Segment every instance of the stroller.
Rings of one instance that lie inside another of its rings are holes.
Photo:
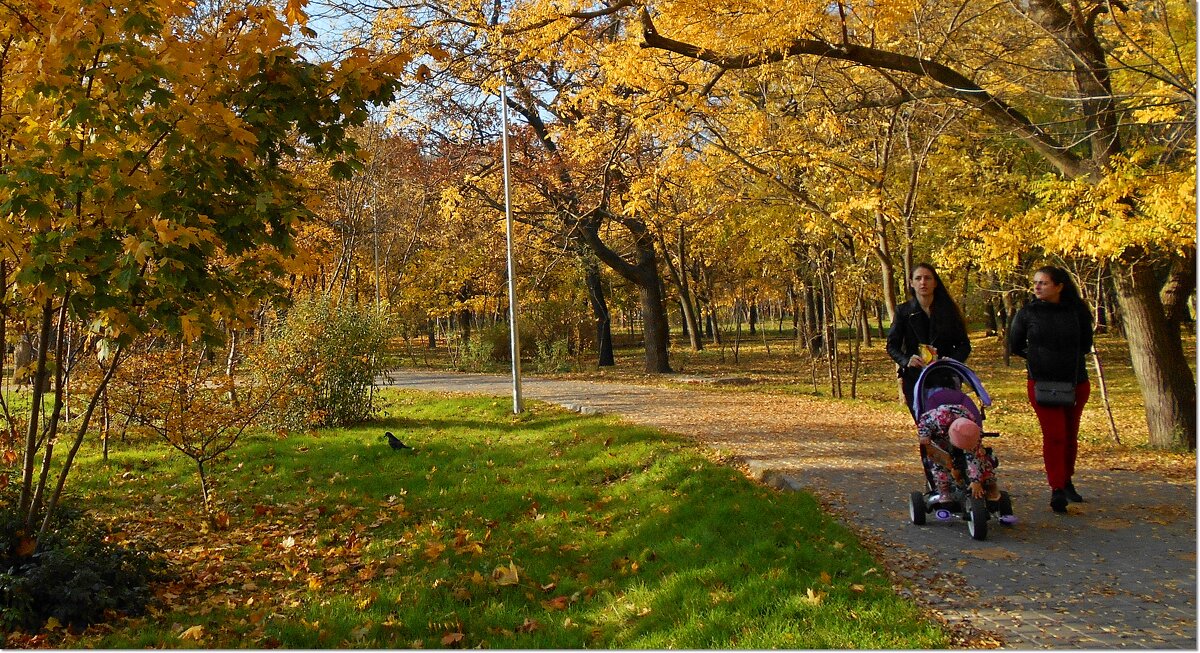
[[[966,480],[966,462],[964,452],[954,447],[945,452],[935,445],[921,445],[920,453],[925,475],[925,492],[913,491],[909,499],[909,510],[911,522],[916,525],[925,525],[927,515],[933,513],[938,519],[947,520],[957,517],[968,522],[969,535],[976,540],[986,540],[989,520],[995,515],[1002,524],[1015,524],[1010,496],[1007,491],[1001,491],[999,499],[992,501],[972,496]],[[957,404],[963,407],[981,427],[984,420],[984,413],[962,389],[967,384],[978,397],[983,408],[991,406],[990,397],[973,371],[961,362],[946,358],[934,361],[923,369],[915,385],[913,393],[913,406],[916,416],[942,405]],[[930,467],[930,456],[937,456],[940,461],[949,461],[954,479],[949,501],[936,501],[937,493]],[[985,450],[994,467],[998,467],[998,461],[988,446]],[[983,431],[983,437],[997,437],[999,433]]]

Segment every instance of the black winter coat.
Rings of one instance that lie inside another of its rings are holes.
[[[1083,303],[1051,303],[1036,299],[1016,313],[1009,330],[1008,339],[1011,352],[1015,355],[1025,358],[1028,377],[1035,381],[1062,381],[1078,383],[1089,379],[1084,359],[1093,346],[1092,315]]]
[[[939,357],[949,357],[964,363],[972,351],[968,335],[953,313],[949,315],[940,315],[935,311],[932,317],[925,314],[915,298],[898,307],[887,337],[887,353],[899,365],[898,375],[903,377],[912,355],[923,355],[920,349],[921,344],[929,345],[936,349]]]

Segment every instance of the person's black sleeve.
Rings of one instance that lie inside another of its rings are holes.
[[[965,362],[971,353],[971,346],[969,338],[964,327],[960,333],[958,338],[950,347],[949,351],[944,351],[940,348],[938,352],[939,357],[948,357],[961,362]]]
[[[1027,317],[1025,309],[1020,309],[1014,317],[1010,325],[1008,336],[1008,341],[1009,349],[1012,354],[1023,358],[1027,357]]]

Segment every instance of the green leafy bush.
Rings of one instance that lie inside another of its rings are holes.
[[[54,522],[31,555],[20,550],[31,541],[21,527],[21,521],[11,507],[0,506],[0,569],[0,630],[38,630],[52,617],[65,626],[80,628],[104,620],[108,612],[119,612],[135,616],[143,613],[152,596],[149,583],[166,577],[166,561],[149,547],[137,547],[114,542],[104,526],[77,510],[64,506],[57,511]]]
[[[288,389],[265,415],[268,424],[277,428],[300,429],[351,425],[367,420],[373,415],[372,391],[375,378],[382,368],[386,323],[370,309],[351,304],[336,305],[321,296],[297,301],[273,327],[264,346],[254,360],[254,371],[263,383],[276,382],[281,378],[288,379]]]
[[[545,372],[564,372],[571,371],[574,367],[573,359],[569,341],[565,338],[559,338],[552,341],[537,342],[537,355],[533,362],[534,371]]]
[[[506,367],[511,358],[511,348],[508,324],[498,323],[477,330],[471,339],[463,343],[460,368],[477,372],[498,370],[503,362]]]

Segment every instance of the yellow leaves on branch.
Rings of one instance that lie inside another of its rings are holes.
[[[971,255],[982,267],[999,270],[1013,269],[1032,243],[1038,243],[1046,253],[1067,257],[1084,257],[1099,261],[1115,261],[1131,252],[1179,253],[1196,247],[1195,221],[1196,203],[1193,167],[1185,165],[1169,170],[1158,167],[1152,173],[1128,161],[1121,161],[1099,182],[1047,178],[1035,183],[1033,189],[1039,201],[1035,208],[1012,216],[988,213],[965,220],[961,231],[972,235]]]
[[[308,0],[288,0],[285,7],[284,12],[285,17],[289,25],[298,25],[302,26],[307,25],[308,17],[303,8],[308,4]]]
[[[1044,231],[1047,249],[1064,254],[1081,255],[1100,260],[1117,259],[1129,248],[1173,252],[1195,248],[1195,210],[1194,179],[1190,173],[1178,172],[1155,175],[1154,179],[1126,165],[1093,186],[1083,182],[1048,182],[1042,190],[1043,208],[1030,212],[1030,217],[1050,227]]]

